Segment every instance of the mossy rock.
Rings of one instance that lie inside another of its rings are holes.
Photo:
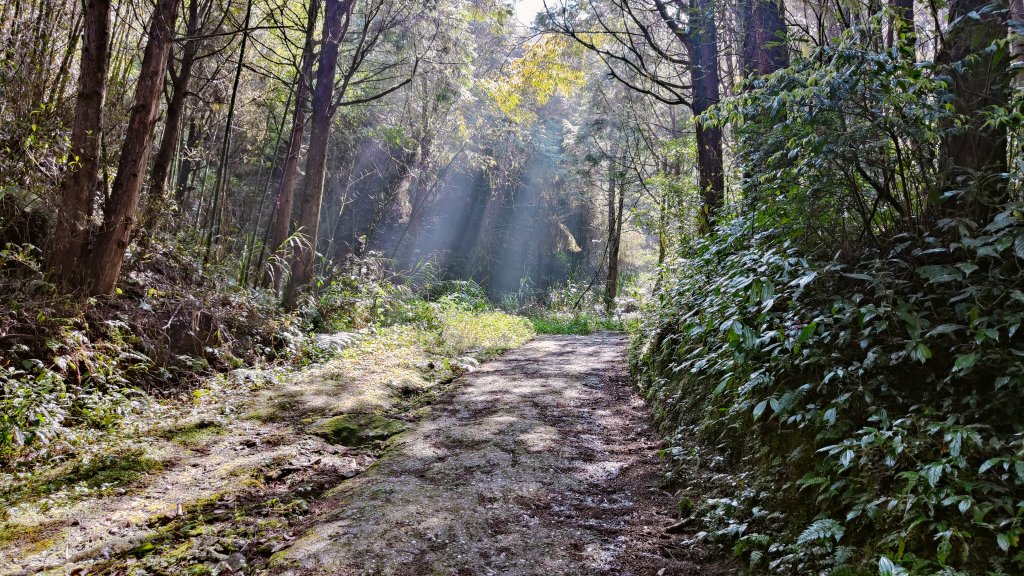
[[[359,446],[378,441],[382,441],[402,432],[406,429],[406,424],[401,421],[373,414],[352,413],[332,417],[321,421],[311,427],[310,432],[323,438],[333,444],[339,444],[351,447]]]

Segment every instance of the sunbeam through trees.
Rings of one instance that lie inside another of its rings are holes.
[[[1024,573],[1024,202],[1022,195],[1024,2],[1007,0],[5,0],[0,15],[0,575],[44,573],[94,574],[643,575],[1016,576]]]

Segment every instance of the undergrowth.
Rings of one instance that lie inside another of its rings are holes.
[[[840,39],[776,74],[757,79],[706,120],[735,122],[749,178],[741,215],[725,221],[716,233],[687,244],[665,267],[660,292],[634,342],[632,365],[668,439],[680,479],[701,478],[707,485],[683,490],[694,505],[686,511],[696,539],[731,547],[753,571],[777,574],[994,576],[1024,574],[1024,358],[1021,327],[1024,317],[1024,203],[1015,202],[1017,175],[971,174],[951,183],[948,171],[927,154],[906,156],[900,150],[936,150],[964,119],[946,104],[951,97],[944,67],[872,49],[877,22],[846,31]],[[892,197],[882,198],[868,172],[852,176],[848,166],[864,166],[881,173],[905,175]],[[1022,117],[1020,98],[986,112],[987,121]]]
[[[0,471],[16,472],[48,459],[75,461],[87,456],[83,448],[117,432],[132,416],[161,411],[153,399],[190,393],[204,378],[236,368],[271,362],[284,362],[299,366],[328,359],[335,351],[321,347],[312,333],[342,331],[398,339],[408,332],[442,357],[469,354],[486,357],[520,345],[535,334],[527,319],[494,310],[480,285],[472,282],[434,280],[419,286],[400,283],[384,260],[374,254],[319,277],[297,313],[282,311],[272,291],[240,288],[226,280],[231,276],[214,265],[205,270],[181,240],[158,245],[153,254],[132,270],[113,297],[83,300],[59,295],[42,273],[39,250],[30,245],[8,245],[0,254],[0,382]]]
[[[553,312],[541,314],[533,314],[529,317],[535,331],[539,334],[568,335],[586,335],[601,331],[624,331],[628,323],[620,319],[584,312]]]
[[[904,235],[870,257],[849,264],[808,259],[786,235],[758,231],[750,219],[739,219],[713,240],[696,242],[688,256],[675,262],[652,321],[638,334],[633,361],[644,392],[676,449],[669,450],[683,463],[696,457],[684,448],[695,439],[729,457],[719,471],[748,472],[748,482],[724,481],[716,498],[704,498],[695,514],[703,524],[702,537],[730,542],[752,565],[774,573],[893,574],[1019,574],[1024,572],[1024,424],[1024,368],[1019,329],[1024,318],[1024,278],[1019,272],[1024,255],[1023,205],[1011,204],[976,232],[955,218],[940,223],[950,238]]]
[[[181,393],[209,374],[292,356],[302,319],[279,311],[272,295],[216,286],[205,275],[197,260],[180,247],[160,246],[147,262],[130,273],[114,296],[84,299],[60,294],[41,271],[39,250],[31,245],[6,245],[0,255],[0,468],[71,455],[77,446],[114,430],[128,415],[150,410],[151,398]]]

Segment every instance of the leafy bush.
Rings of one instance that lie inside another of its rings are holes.
[[[667,266],[651,315],[634,340],[633,365],[669,439],[681,474],[705,474],[714,488],[693,491],[694,517],[702,527],[697,537],[729,542],[754,568],[776,574],[886,574],[1003,575],[1024,573],[1024,350],[1020,328],[1024,317],[1024,202],[993,202],[986,192],[1015,185],[1005,174],[976,174],[951,182],[934,150],[969,121],[952,113],[945,70],[892,52],[872,52],[869,29],[857,29],[779,73],[759,79],[715,113],[737,123],[743,158],[750,160],[744,206],[714,236],[685,245]],[[1020,98],[1007,109],[987,109],[986,119],[1021,126]]]
[[[471,280],[456,280],[438,281],[429,281],[418,292],[420,296],[428,301],[448,301],[455,302],[474,310],[482,310],[491,307],[486,291],[480,284]]]
[[[642,388],[678,446],[692,433],[711,445],[724,445],[736,465],[756,470],[758,489],[735,511],[744,527],[734,533],[746,554],[755,549],[773,573],[803,573],[836,565],[862,567],[888,562],[911,573],[1013,574],[1024,570],[1024,419],[1024,355],[1019,330],[1024,319],[1024,237],[1023,204],[1011,204],[975,233],[966,221],[948,218],[940,223],[948,238],[902,235],[885,248],[852,264],[809,260],[789,237],[764,231],[753,219],[738,219],[716,239],[694,243],[692,256],[675,261],[657,307],[657,321],[643,329],[634,362],[641,376]],[[814,506],[799,506],[808,493],[817,495]],[[761,223],[773,216],[762,211]]]
[[[150,407],[146,392],[173,393],[186,389],[201,375],[275,357],[287,347],[295,318],[282,312],[266,294],[203,286],[201,265],[174,249],[158,244],[146,266],[133,270],[114,297],[91,299],[60,296],[41,271],[39,250],[29,245],[9,245],[0,252],[0,470],[44,458],[68,458],[86,441],[116,429],[125,417]]]
[[[371,254],[360,260],[352,260],[343,268],[335,268],[315,278],[313,289],[305,299],[301,311],[303,317],[313,330],[319,332],[360,329],[381,323],[388,324],[387,318],[401,311],[401,303],[412,296],[411,291],[389,281],[389,274],[386,261],[378,255]]]

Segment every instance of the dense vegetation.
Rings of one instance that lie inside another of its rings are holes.
[[[424,361],[436,382],[535,335],[630,330],[632,368],[665,437],[681,519],[672,530],[738,557],[752,574],[1024,574],[1024,318],[1021,59],[1024,10],[1017,1],[600,0],[509,3],[498,0],[86,0],[18,0],[0,6],[0,471],[23,482],[0,494],[5,503],[70,479],[87,489],[118,485],[144,473],[149,459],[112,476],[82,456],[176,402],[192,402],[217,374],[252,366],[367,362],[391,369]],[[59,467],[36,479],[31,472],[47,459]],[[345,333],[343,353],[324,334]]]
[[[772,73],[757,78],[707,116],[707,122],[734,125],[744,172],[742,193],[715,233],[685,245],[663,270],[662,287],[647,323],[652,337],[638,339],[635,361],[644,393],[650,398],[684,470],[710,469],[711,497],[691,489],[683,508],[701,528],[700,537],[727,543],[753,569],[774,573],[887,574],[1019,574],[1024,568],[1021,546],[1024,479],[1022,422],[1021,275],[1024,241],[1019,199],[1021,99],[1008,88],[1010,37],[1005,26],[982,42],[975,37],[1003,13],[993,6],[957,17],[951,2],[949,26],[933,60],[915,59],[913,46],[882,43],[890,11],[866,19]],[[979,51],[951,61],[959,35],[970,35]],[[971,108],[962,108],[977,90],[990,91]]]

